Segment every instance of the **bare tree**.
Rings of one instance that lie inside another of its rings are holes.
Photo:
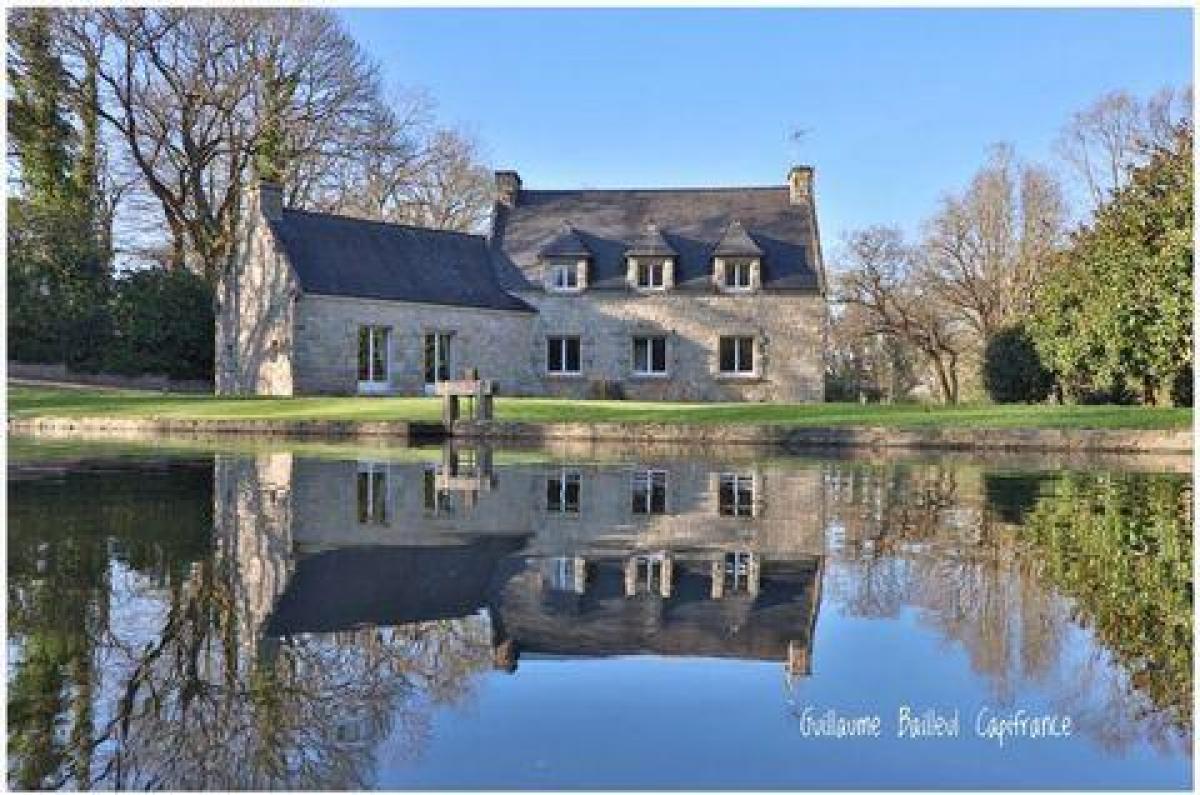
[[[928,222],[925,246],[925,277],[945,304],[957,312],[981,342],[1026,313],[1048,256],[1062,241],[1066,222],[1065,206],[1056,179],[1043,168],[1018,162],[1010,146],[1000,144],[963,193],[946,197],[939,212]]]
[[[311,9],[113,9],[80,12],[68,18],[76,37],[104,45],[95,71],[100,93],[99,115],[119,132],[147,190],[157,201],[171,234],[173,262],[193,267],[214,281],[222,271],[232,247],[242,185],[253,161],[274,166],[286,173],[296,164],[337,158],[360,148],[364,136],[385,111],[380,105],[376,69],[330,13]]]
[[[877,226],[851,233],[845,241],[846,248],[837,300],[847,305],[860,307],[868,321],[865,326],[866,333],[894,336],[909,344],[923,356],[935,375],[942,400],[951,405],[959,400],[959,362],[967,343],[962,323],[948,309],[935,287],[926,277],[927,269],[921,266],[920,252],[905,242],[897,229]]]
[[[1181,91],[1166,87],[1149,98],[1141,99],[1125,91],[1115,91],[1105,94],[1088,107],[1074,114],[1060,133],[1056,145],[1059,154],[1082,181],[1094,210],[1105,203],[1112,193],[1125,185],[1131,168],[1145,162],[1156,148],[1171,143],[1173,130],[1180,120],[1192,118],[1192,88]]]

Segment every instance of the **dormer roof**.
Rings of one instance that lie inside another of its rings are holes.
[[[650,222],[645,227],[639,236],[633,240],[631,245],[626,252],[626,256],[678,256],[678,252],[671,246],[663,236],[657,224]]]
[[[591,253],[585,244],[568,221],[563,220],[556,235],[540,249],[539,254],[543,257],[590,257]]]
[[[738,219],[732,219],[713,251],[714,256],[743,256],[762,257],[764,252],[753,239]]]

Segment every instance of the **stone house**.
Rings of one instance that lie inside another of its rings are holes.
[[[472,368],[497,382],[502,394],[583,397],[609,395],[650,400],[821,402],[827,318],[824,274],[810,167],[795,167],[784,186],[768,187],[625,190],[526,190],[515,171],[496,172],[496,201],[489,235],[483,236],[284,209],[279,185],[261,184],[253,191],[238,236],[234,267],[219,294],[216,382],[218,394],[422,394]]]

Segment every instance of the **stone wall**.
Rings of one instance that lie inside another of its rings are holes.
[[[529,393],[568,397],[592,396],[594,381],[618,381],[626,398],[644,400],[821,402],[824,397],[823,375],[826,320],[825,300],[817,294],[770,294],[734,295],[671,293],[652,295],[594,291],[576,295],[553,295],[538,291],[520,294],[523,299],[540,310],[534,320],[527,367],[534,376]],[[754,336],[757,373],[753,377],[723,376],[718,372],[718,339],[722,336]],[[632,339],[636,335],[658,335],[667,337],[667,377],[634,375]],[[546,374],[546,337],[560,335],[581,337],[581,373],[576,376]]]
[[[219,395],[262,395],[285,396],[293,394],[292,338],[294,298],[299,292],[295,277],[262,214],[254,210],[260,199],[251,191],[247,217],[239,228],[233,270],[218,287],[215,369],[216,390]]]
[[[378,325],[391,327],[390,394],[423,395],[424,383],[424,336],[429,333],[442,332],[451,334],[451,376],[458,379],[467,368],[477,368],[482,377],[497,380],[502,394],[526,394],[531,389],[527,355],[531,345],[531,322],[529,313],[304,294],[296,304],[295,347],[295,390],[297,394],[355,394],[358,383],[358,333],[362,325]]]

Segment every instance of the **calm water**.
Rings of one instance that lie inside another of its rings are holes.
[[[260,449],[250,453],[141,451],[22,442],[8,475],[8,779],[18,788],[915,788],[1190,788],[1192,777],[1192,491],[1189,464],[1064,466],[1056,460],[928,458],[886,462],[754,456],[738,449],[688,459],[649,451],[578,455],[480,449]]]

